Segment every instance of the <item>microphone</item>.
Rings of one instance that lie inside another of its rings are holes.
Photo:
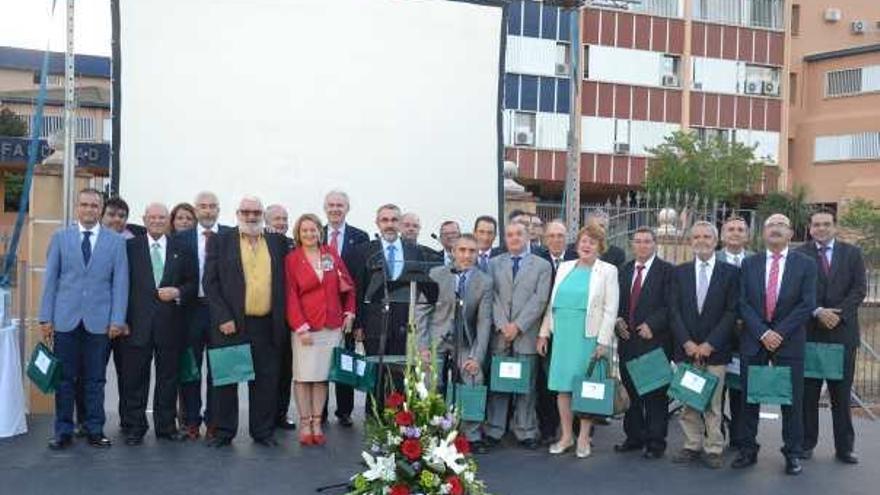
[[[435,233],[431,233],[430,236],[431,237],[435,240],[439,242],[441,242],[440,237]]]

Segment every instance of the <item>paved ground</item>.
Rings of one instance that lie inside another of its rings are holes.
[[[303,449],[296,442],[296,432],[278,433],[282,446],[273,450],[253,445],[243,430],[230,449],[216,451],[199,444],[159,444],[149,435],[143,447],[124,447],[115,427],[116,417],[109,418],[107,433],[117,442],[110,450],[96,451],[82,442],[59,454],[45,448],[52,427],[49,416],[31,418],[29,435],[0,441],[0,494],[92,494],[142,492],[170,495],[255,493],[268,494],[312,494],[318,486],[346,480],[358,467],[361,429],[344,429],[332,424],[328,429],[328,446]],[[804,475],[793,479],[782,474],[778,418],[762,420],[760,441],[763,445],[758,466],[747,471],[719,470],[671,465],[668,459],[648,462],[633,454],[615,454],[611,446],[622,439],[619,421],[597,431],[592,457],[581,461],[570,455],[555,459],[542,452],[530,452],[511,446],[481,457],[481,475],[495,495],[617,493],[630,495],[663,493],[712,495],[775,494],[823,495],[828,494],[864,495],[878,493],[880,478],[880,424],[856,418],[857,446],[863,463],[853,468],[834,461],[828,433],[830,416],[825,413],[822,442],[813,460],[806,462]],[[670,451],[680,445],[679,429],[674,419],[670,428]]]

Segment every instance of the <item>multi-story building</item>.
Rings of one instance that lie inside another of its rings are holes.
[[[853,197],[862,197],[880,203],[880,4],[875,0],[835,0],[816,2],[804,0],[791,5],[791,66],[789,75],[791,118],[789,142],[791,171],[794,183],[806,186],[809,201],[817,203],[840,204]]]
[[[564,179],[570,100],[567,58],[571,48],[570,15],[579,15],[582,37],[583,73],[579,78],[581,86],[581,187],[584,197],[606,197],[608,193],[641,186],[646,174],[648,149],[662,143],[673,130],[692,129],[705,138],[718,136],[756,146],[756,154],[769,163],[761,187],[763,193],[786,185],[788,160],[786,90],[788,36],[784,0],[643,0],[639,2],[594,0],[577,14],[533,0],[511,1],[508,28],[504,119],[506,159],[518,163],[519,179],[542,197],[559,197]]]

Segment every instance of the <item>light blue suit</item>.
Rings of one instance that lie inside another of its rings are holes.
[[[84,426],[90,436],[102,436],[105,417],[103,404],[106,369],[110,346],[107,333],[110,325],[125,325],[128,301],[129,279],[126,244],[122,236],[106,228],[99,228],[88,264],[84,262],[79,224],[56,230],[49,244],[39,320],[53,324],[55,332],[54,351],[62,366],[62,377],[55,394],[55,439],[69,438],[73,431],[74,388],[77,383],[82,385],[85,411]]]
[[[56,332],[72,332],[82,322],[87,331],[94,334],[106,334],[110,324],[125,325],[128,298],[129,280],[125,239],[107,228],[100,228],[88,266],[84,264],[81,248],[81,237],[78,224],[56,231],[52,238],[48,249],[39,321],[52,323]]]

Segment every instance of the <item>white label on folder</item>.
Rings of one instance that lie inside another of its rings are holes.
[[[521,379],[522,373],[522,368],[521,363],[515,362],[501,362],[499,368],[499,374],[500,378],[510,379],[514,379],[518,380]]]
[[[582,382],[581,398],[590,399],[600,400],[604,399],[605,395],[605,385],[600,383]]]
[[[35,365],[40,372],[45,376],[48,372],[49,368],[51,364],[51,360],[43,351],[39,351],[37,356],[35,360]]]
[[[698,394],[702,393],[706,383],[706,379],[699,376],[689,371],[685,371],[681,381],[682,386]]]
[[[357,375],[362,377],[365,375],[366,365],[367,364],[365,360],[359,360],[361,359],[357,360],[357,369],[356,373]]]
[[[353,358],[349,355],[341,354],[340,366],[343,371],[350,372],[354,371],[354,365]]]
[[[735,375],[740,376],[740,367],[741,363],[739,357],[732,357],[731,361],[726,367],[726,372]]]

